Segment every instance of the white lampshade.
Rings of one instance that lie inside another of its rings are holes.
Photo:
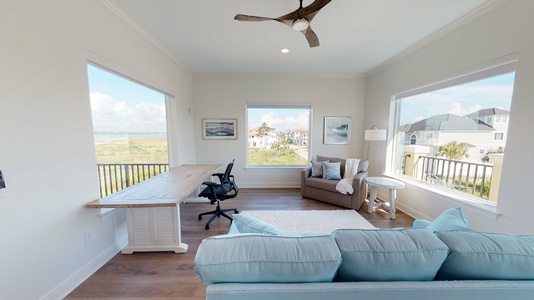
[[[386,140],[387,134],[387,130],[383,129],[372,129],[370,130],[365,130],[365,140],[368,141],[381,141]]]
[[[292,28],[297,31],[302,31],[307,29],[309,25],[309,24],[308,20],[304,19],[296,19],[293,23]]]

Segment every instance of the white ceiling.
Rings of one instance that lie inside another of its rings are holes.
[[[193,73],[233,73],[237,72],[284,73],[362,74],[385,62],[417,43],[445,29],[453,23],[488,7],[497,0],[334,0],[321,10],[310,25],[318,36],[321,46],[310,48],[303,34],[275,21],[259,22],[240,22],[233,19],[236,14],[243,14],[270,17],[279,17],[298,8],[299,0],[109,0],[119,9],[171,51],[177,59]],[[288,54],[281,54],[281,48],[291,49]],[[304,6],[309,5],[313,0],[304,0]]]

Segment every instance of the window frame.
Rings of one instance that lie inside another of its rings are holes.
[[[88,51],[87,55],[86,68],[89,66],[96,68],[122,78],[146,88],[162,94],[164,96],[166,132],[167,146],[167,156],[169,168],[174,167],[173,159],[174,155],[173,154],[172,129],[171,102],[174,97],[174,91],[162,85],[145,78],[138,74],[131,71],[100,56],[95,53]],[[114,215],[118,211],[114,208],[100,208],[99,217],[104,220]],[[88,71],[86,71],[88,96],[90,96],[89,77]],[[89,108],[91,116],[92,118],[92,110]]]
[[[308,155],[307,162],[311,161],[312,135],[313,113],[313,108],[311,103],[267,103],[247,102],[245,106],[245,118],[246,130],[245,149],[246,163],[245,170],[283,171],[286,170],[299,170],[308,166],[308,164],[300,165],[250,165],[249,160],[249,121],[249,109],[253,109],[255,108],[259,109],[263,108],[268,109],[307,109],[309,114],[308,121]]]
[[[516,72],[518,56],[516,52],[511,54],[446,76],[440,79],[431,81],[394,94],[391,97],[389,131],[395,133],[389,137],[386,161],[385,175],[401,180],[412,186],[422,190],[426,193],[431,193],[441,199],[458,204],[467,204],[493,216],[497,216],[497,204],[478,197],[443,187],[438,187],[418,180],[412,177],[396,172],[395,167],[396,154],[399,147],[404,146],[399,144],[399,139],[398,132],[401,125],[399,121],[400,111],[401,99],[442,89],[509,73]],[[509,122],[509,117],[507,117],[505,122]]]

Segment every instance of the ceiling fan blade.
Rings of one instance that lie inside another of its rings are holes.
[[[320,45],[319,42],[319,40],[317,36],[313,30],[312,31],[311,27],[309,27],[305,30],[301,32],[305,35],[305,36],[309,44],[310,48],[316,47]]]
[[[277,21],[277,19],[265,17],[252,16],[248,15],[239,14],[235,16],[234,19],[240,21],[251,21],[255,22],[266,21],[274,20]]]
[[[332,1],[330,0],[315,0],[314,2],[307,6],[303,8],[300,8],[292,12],[277,18],[275,19],[280,20],[292,20],[304,18],[308,19],[308,21],[311,21],[316,14],[325,6]],[[309,17],[310,15],[313,15],[310,20]]]

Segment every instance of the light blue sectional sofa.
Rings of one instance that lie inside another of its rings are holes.
[[[447,211],[433,222],[416,220],[414,228],[380,229],[338,229],[329,234],[285,234],[275,227],[252,218],[236,215],[234,234],[207,238],[200,244],[195,261],[195,269],[199,277],[207,286],[207,300],[239,299],[268,300],[363,299],[367,300],[402,299],[466,299],[470,300],[513,299],[534,299],[534,236],[485,233],[472,230],[458,208]]]

